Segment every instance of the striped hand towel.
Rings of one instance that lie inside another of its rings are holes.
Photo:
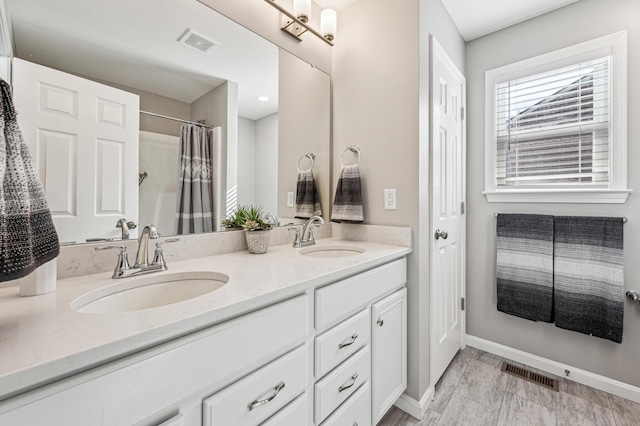
[[[532,320],[548,322],[552,322],[553,302],[553,216],[521,214],[499,214],[497,220],[497,309],[502,312]]]
[[[343,166],[341,172],[337,185],[331,217],[331,220],[335,222],[363,222],[363,213],[362,190],[359,167],[358,164]]]
[[[554,261],[555,267],[554,286],[555,322],[557,327],[589,334],[621,343],[622,338],[624,293],[623,270],[623,218],[597,217],[555,217],[555,226]]]
[[[298,171],[296,201],[295,210],[295,217],[300,218],[307,219],[313,216],[322,216],[322,211],[316,183],[311,170]]]
[[[0,78],[0,243],[0,281],[6,281],[24,277],[41,265],[57,257],[59,253],[59,245],[58,238],[46,200],[43,188],[38,178],[34,164],[17,123],[15,109],[8,84]]]

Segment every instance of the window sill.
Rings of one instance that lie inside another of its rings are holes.
[[[556,203],[603,204],[622,204],[626,202],[628,196],[632,191],[631,189],[613,190],[602,189],[592,190],[569,190],[512,190],[490,191],[484,191],[483,194],[487,197],[487,201],[491,203]]]

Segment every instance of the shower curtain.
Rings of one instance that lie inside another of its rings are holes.
[[[184,124],[181,130],[179,153],[180,162],[177,191],[177,203],[175,229],[175,234],[184,234],[210,232],[215,231],[214,218],[213,186],[212,184],[214,163],[213,158],[213,135],[211,130],[196,125]]]

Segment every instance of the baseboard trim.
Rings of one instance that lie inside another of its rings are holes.
[[[422,397],[421,397],[419,402],[406,394],[402,394],[395,403],[395,406],[418,420],[421,420],[426,412],[434,396],[434,391],[433,387],[429,387]]]
[[[568,365],[535,355],[513,348],[470,335],[465,336],[467,345],[536,368],[561,377],[566,377],[565,370],[569,370],[570,374],[569,379],[629,400],[640,403],[640,388],[600,375]]]

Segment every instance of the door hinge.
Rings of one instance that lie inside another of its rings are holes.
[[[464,311],[465,309],[465,298],[461,298],[461,310]]]
[[[461,204],[460,208],[461,214],[465,214],[465,202],[461,202]]]
[[[460,119],[463,120],[465,119],[465,109],[466,108],[462,107],[460,109]]]

